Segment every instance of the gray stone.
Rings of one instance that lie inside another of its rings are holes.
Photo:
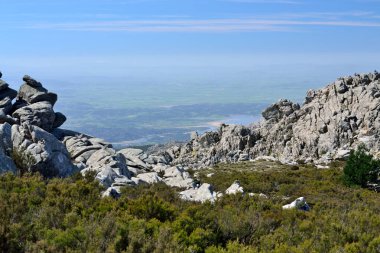
[[[48,102],[52,105],[54,106],[57,100],[58,99],[57,94],[49,92],[39,92],[32,95],[33,96],[28,97],[26,101],[30,104],[31,104],[44,101]]]
[[[39,103],[32,104],[21,108],[15,111],[12,115],[15,118],[20,122],[20,124],[26,123],[37,126],[49,132],[52,131],[55,120],[55,114],[53,110],[52,105],[48,102],[37,102]]]
[[[7,83],[4,81],[0,79],[0,92],[3,90],[7,89],[9,87],[8,83]]]
[[[195,188],[187,190],[180,192],[180,198],[184,200],[190,201],[201,202],[208,202],[206,201],[214,202],[216,201],[218,197],[218,193],[214,192],[213,188],[210,184],[204,183],[199,188]]]
[[[57,112],[55,113],[55,117],[52,128],[57,128],[63,125],[67,118],[66,117],[66,116],[59,112]]]
[[[54,136],[38,127],[25,124],[23,126],[13,125],[11,129],[12,137],[13,149],[18,151],[25,157],[31,156],[32,158],[29,170],[33,172],[39,171],[44,177],[64,177],[70,175],[76,171],[76,167],[71,163],[68,152],[63,144],[57,140]]]
[[[240,182],[236,180],[230,187],[226,189],[225,193],[228,195],[233,195],[239,193],[244,193],[243,187],[241,187]]]
[[[6,155],[2,149],[0,147],[0,174],[7,173],[9,172],[12,173],[16,174],[18,170],[14,162],[10,157]]]
[[[0,145],[1,149],[6,153],[11,154],[12,149],[13,145],[12,144],[12,140],[11,135],[12,137],[11,125],[7,123],[3,123],[5,124],[0,124],[0,139],[1,137]]]
[[[29,76],[30,75],[26,75],[23,77],[23,81],[27,84],[32,87],[39,88],[37,87],[42,87],[42,84]]]
[[[339,80],[335,82],[336,88],[338,92],[338,93],[342,94],[348,91],[348,87],[347,86],[344,82],[343,80]]]
[[[17,95],[17,91],[10,88],[6,88],[0,91],[0,100],[3,100],[7,98],[11,100],[13,100]]]
[[[117,152],[120,154],[124,156],[126,160],[128,160],[131,162],[130,165],[141,169],[147,169],[148,167],[148,165],[138,157],[143,154],[143,151],[138,149],[134,149],[126,148],[128,149],[123,149]]]
[[[162,178],[158,176],[159,175],[155,172],[152,172],[148,173],[144,173],[137,175],[137,177],[148,184],[152,184],[157,183],[162,181]]]
[[[301,198],[297,198],[296,200],[289,204],[283,206],[282,208],[285,209],[297,209],[307,211],[311,210],[310,209],[310,208],[306,201],[304,197],[299,197]]]

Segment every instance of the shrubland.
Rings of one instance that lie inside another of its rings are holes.
[[[288,166],[268,162],[224,164],[197,173],[200,180],[214,185],[216,191],[223,191],[235,180],[239,180],[246,193],[264,193],[268,198],[243,194],[225,196],[214,203],[196,203],[181,201],[178,196],[177,190],[161,184],[124,188],[122,196],[118,199],[101,197],[102,188],[90,175],[85,177],[78,175],[62,179],[45,179],[38,175],[25,173],[21,176],[7,174],[0,176],[0,248],[2,252],[205,252],[209,253],[224,252],[359,252],[380,252],[380,194],[364,188],[347,186],[342,179],[344,163],[336,163],[329,169],[317,169],[311,166]],[[311,207],[311,211],[283,210],[282,205],[290,202],[303,195]]]

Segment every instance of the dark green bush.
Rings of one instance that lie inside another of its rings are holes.
[[[343,179],[346,185],[359,185],[362,187],[366,187],[369,182],[372,183],[376,181],[377,179],[380,164],[379,161],[374,159],[372,155],[368,154],[366,147],[363,145],[359,145],[356,151],[351,151],[351,153],[344,168],[344,174]]]

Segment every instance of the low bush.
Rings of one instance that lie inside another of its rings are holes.
[[[247,192],[264,193],[269,199],[239,194],[224,197],[214,203],[193,203],[180,200],[175,190],[163,184],[147,185],[124,188],[122,196],[117,200],[110,198],[101,198],[102,187],[91,178],[78,175],[63,179],[44,179],[40,176],[27,173],[20,177],[9,174],[0,176],[0,252],[206,252],[210,253],[265,252],[379,252],[380,216],[380,196],[375,192],[360,188],[350,188],[341,183],[342,168],[320,170],[301,166],[296,172],[290,167],[260,172],[251,169],[249,164],[242,165],[221,165],[214,170],[214,176],[202,179],[214,184],[221,192],[237,178]],[[291,210],[282,210],[281,206],[303,195],[312,207],[310,212]],[[282,194],[287,194],[288,199],[284,199]]]

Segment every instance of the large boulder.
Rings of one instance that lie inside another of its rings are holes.
[[[48,92],[48,90],[43,87],[42,84],[29,76],[23,76],[24,84],[20,88],[18,93],[16,102],[11,106],[12,116],[16,119],[18,124],[21,124],[25,122],[29,124],[35,125],[49,132],[52,132],[52,130],[59,127],[66,121],[66,117],[62,113],[54,112],[53,107],[57,100],[57,95],[54,93]]]
[[[290,115],[295,111],[300,109],[300,105],[285,99],[283,99],[278,102],[270,106],[262,112],[262,115],[265,120],[270,121],[274,123],[277,122],[285,116],[289,116]]]
[[[43,101],[49,102],[53,107],[57,100],[57,94],[49,92],[48,91],[48,90],[43,87],[41,83],[40,83],[28,76],[24,76],[23,80],[26,82],[21,86],[17,96],[18,100],[22,100],[28,102],[26,103],[31,104]]]
[[[212,186],[209,184],[205,183],[200,186],[201,187],[195,188],[194,188],[180,192],[180,198],[184,200],[190,201],[201,202],[205,202],[209,201],[211,202],[215,202],[220,195],[219,193],[214,191]]]
[[[52,131],[55,120],[55,114],[52,106],[49,102],[43,101],[45,102],[38,102],[21,108],[16,111],[11,115],[19,121],[19,124],[27,123],[28,124],[37,126],[49,132]]]
[[[115,183],[117,178],[124,179],[118,181],[118,186],[123,185],[129,185],[133,183],[130,181],[131,173],[128,169],[125,159],[122,155],[117,153],[114,149],[105,147],[102,148],[92,153],[86,162],[85,167],[80,173],[84,174],[92,170],[97,175],[96,178],[105,186],[110,187],[114,183]]]
[[[28,171],[41,173],[44,177],[65,177],[70,175],[78,169],[71,163],[69,154],[64,145],[51,134],[36,126],[25,124],[21,125],[13,125],[11,131],[12,146],[13,152],[17,153],[20,160],[18,163],[24,165]]]
[[[170,167],[166,167],[163,172],[163,176],[165,184],[172,187],[185,188],[189,188],[193,186],[194,181],[191,177],[190,175],[183,167],[179,166],[174,166]]]

